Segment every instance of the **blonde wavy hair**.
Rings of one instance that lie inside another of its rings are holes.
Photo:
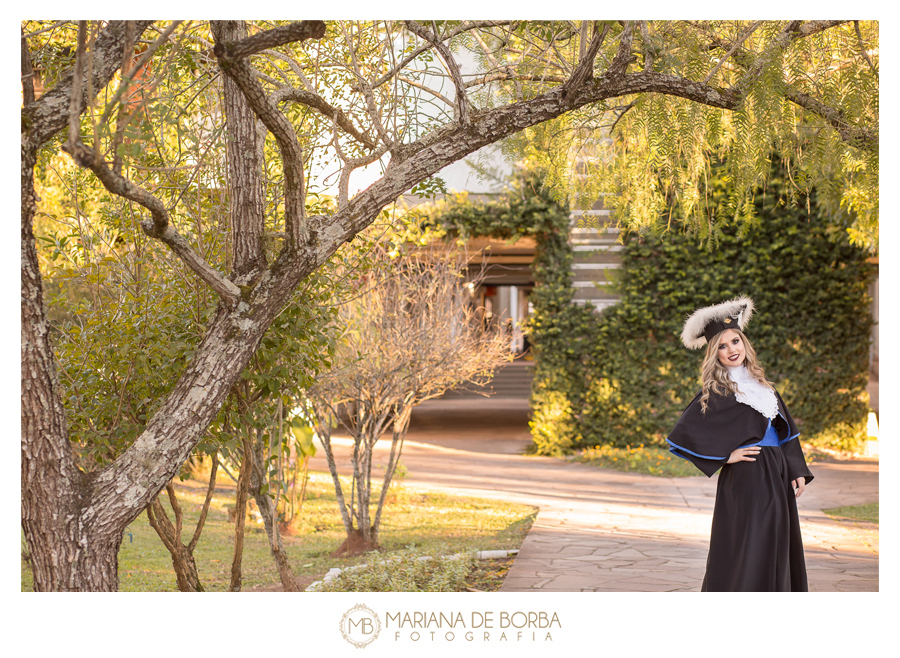
[[[737,393],[738,389],[736,384],[729,376],[727,369],[718,359],[718,348],[723,330],[708,342],[705,358],[702,364],[700,377],[702,389],[700,401],[702,413],[706,413],[710,394],[724,395]],[[745,357],[744,364],[751,375],[765,387],[774,388],[765,378],[765,372],[757,357],[754,349],[744,333],[738,329],[731,329],[740,337],[743,342],[745,350]]]

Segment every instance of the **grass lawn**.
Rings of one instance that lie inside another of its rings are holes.
[[[391,488],[382,517],[379,541],[386,552],[409,548],[443,554],[482,550],[519,548],[537,513],[536,508],[520,504],[416,491],[396,482]],[[295,576],[302,585],[318,580],[332,567],[341,568],[366,561],[364,557],[334,559],[329,555],[341,544],[345,535],[330,473],[312,472],[307,489],[307,498],[294,525],[294,534],[282,536]],[[119,591],[177,591],[170,555],[147,521],[145,513],[126,529],[119,555]],[[202,585],[209,591],[226,591],[230,578],[235,524],[228,519],[228,507],[234,507],[235,489],[233,482],[220,475],[204,529],[194,554]],[[248,521],[242,565],[243,590],[279,589],[280,581],[269,551],[267,536],[262,526]],[[206,482],[186,480],[175,485],[179,502],[185,514],[184,543],[188,542],[194,529],[206,491]],[[494,590],[503,582],[494,572],[499,564],[477,565],[472,576],[473,588],[483,589],[494,583]],[[32,576],[27,564],[22,561],[22,591],[32,590]],[[349,491],[349,481],[341,484]]]
[[[846,506],[822,510],[831,517],[857,520],[876,523],[876,525],[879,521],[879,503],[874,503],[852,506]]]
[[[665,448],[652,446],[648,447],[642,444],[636,447],[628,446],[624,448],[618,448],[604,445],[583,450],[569,459],[603,468],[609,468],[622,471],[643,473],[663,477],[683,477],[694,476],[702,474],[692,463],[680,457],[675,456]]]

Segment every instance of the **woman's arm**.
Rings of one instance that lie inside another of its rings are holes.
[[[760,451],[760,446],[751,446],[744,448],[737,448],[731,453],[726,463],[730,464],[742,461],[755,461],[755,457]]]

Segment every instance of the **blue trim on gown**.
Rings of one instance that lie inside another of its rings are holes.
[[[779,439],[777,432],[773,426],[770,419],[765,434],[761,441],[744,445],[740,447],[751,447],[755,446],[768,447],[778,447],[798,437],[799,433],[793,435],[783,440]],[[727,460],[727,457],[703,455],[689,450],[673,443],[667,439],[669,446],[669,451],[678,456],[687,460],[688,458],[684,453],[690,454],[704,459],[715,460]],[[783,415],[779,412],[778,415],[786,422]]]

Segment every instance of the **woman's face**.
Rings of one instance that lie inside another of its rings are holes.
[[[745,347],[741,336],[735,331],[731,329],[727,329],[719,335],[717,353],[719,362],[726,366],[735,367],[744,363],[745,355]]]

